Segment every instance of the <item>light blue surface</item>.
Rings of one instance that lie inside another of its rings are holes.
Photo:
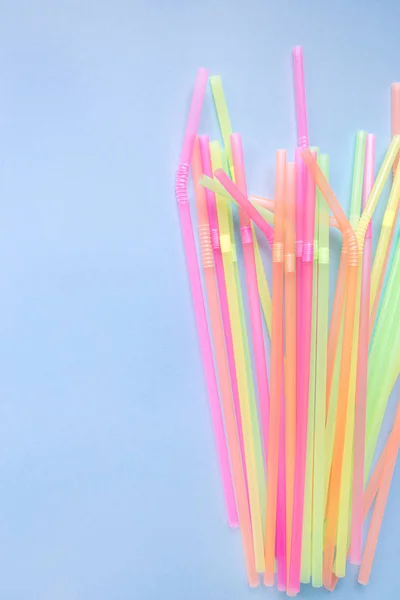
[[[250,191],[272,193],[273,155],[277,147],[293,148],[295,135],[290,50],[296,43],[304,45],[311,142],[331,154],[332,184],[347,208],[350,191],[350,166],[356,129],[364,128],[377,134],[380,160],[390,139],[390,82],[400,79],[399,0],[339,0],[335,2],[272,0],[222,1],[136,0],[27,0],[1,3],[0,34],[0,341],[0,597],[6,600],[233,600],[279,596],[274,590],[248,590],[239,533],[227,527],[172,184],[196,71],[200,65],[222,74],[234,127],[242,132]],[[369,589],[357,587],[353,568],[336,593],[337,599],[398,597],[400,518],[397,503],[400,481],[396,473]],[[209,94],[201,122],[201,133],[219,134]],[[328,592],[306,590],[303,596],[328,597]]]

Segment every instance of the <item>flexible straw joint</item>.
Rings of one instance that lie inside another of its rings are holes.
[[[225,254],[231,252],[232,248],[231,239],[230,240],[230,235],[226,234],[222,235],[220,235],[220,244],[221,252]]]
[[[283,251],[283,244],[278,242],[277,242],[273,244],[272,251],[272,261],[276,263],[282,263],[283,261],[284,256]]]
[[[211,229],[211,245],[214,251],[215,250],[220,249],[220,245],[219,232],[218,230],[214,228],[215,229]]]
[[[181,163],[178,168],[176,175],[175,190],[176,195],[176,199],[178,203],[188,203],[188,198],[187,185],[189,173],[190,166],[186,163]]]
[[[295,246],[296,244],[296,257],[300,258],[302,257],[303,249],[303,241],[299,240],[301,241],[296,241]]]
[[[319,264],[329,264],[329,247],[320,247],[318,251],[318,260]]]
[[[285,256],[285,269],[286,273],[294,273],[296,268],[296,255],[293,253],[287,253]]]
[[[344,234],[345,241],[347,248],[347,258],[348,266],[358,267],[359,263],[359,246],[356,235],[352,229],[348,229]],[[364,234],[361,239],[362,243],[361,247],[363,247],[363,243],[365,236],[365,232],[366,228],[365,227]],[[359,228],[361,225],[361,219],[360,222]],[[368,227],[368,221],[367,224]]]
[[[308,137],[305,135],[298,137],[298,146],[304,149],[308,148]]]
[[[214,263],[213,258],[213,252],[211,244],[210,233],[208,225],[199,225],[199,234],[200,244],[203,266],[205,268],[213,267]]]
[[[313,243],[303,242],[303,249],[302,258],[303,262],[312,262],[314,257],[314,245]]]
[[[253,243],[251,227],[246,226],[240,228],[241,234],[242,243],[245,244],[251,244]]]

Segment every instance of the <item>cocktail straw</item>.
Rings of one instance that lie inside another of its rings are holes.
[[[199,69],[191,104],[179,165],[177,170],[175,190],[179,213],[193,303],[198,332],[213,424],[226,502],[228,510],[234,505],[234,493],[230,469],[229,458],[219,400],[218,386],[215,372],[211,345],[205,308],[198,261],[188,198],[188,179],[194,144],[209,73],[204,69]],[[230,515],[229,520],[234,521],[235,515]]]
[[[210,78],[213,97],[215,105],[221,133],[226,149],[229,171],[233,181],[235,181],[234,167],[232,158],[231,139],[232,131],[231,124],[221,78],[220,76],[214,76]],[[253,242],[255,255],[258,285],[259,289],[261,303],[265,320],[270,334],[271,326],[271,297],[265,273],[257,238],[253,230]]]
[[[340,225],[343,237],[347,240],[348,256],[347,283],[347,295],[344,322],[343,345],[339,390],[339,396],[337,412],[337,423],[335,435],[333,458],[328,499],[327,520],[324,553],[324,581],[330,581],[331,577],[334,554],[334,548],[336,540],[338,513],[338,504],[340,496],[340,482],[342,467],[348,395],[348,388],[350,375],[351,343],[353,335],[355,302],[357,287],[358,261],[358,244],[354,233],[343,211],[310,151],[305,149],[302,155],[310,174],[319,187]]]
[[[307,192],[305,199],[301,275],[302,280],[300,301],[301,305],[301,360],[297,368],[297,374],[300,384],[297,390],[297,419],[295,481],[290,574],[289,575],[289,594],[298,593],[300,586],[301,552],[304,510],[304,498],[306,467],[308,408],[310,377],[310,360],[313,281],[315,209],[316,193],[315,182],[307,172],[306,187]],[[313,160],[313,155],[309,154]]]
[[[218,219],[221,239],[221,246],[228,297],[229,314],[232,330],[236,369],[238,381],[241,419],[243,430],[246,468],[254,551],[256,570],[263,572],[264,568],[263,520],[261,508],[265,503],[265,470],[263,462],[258,424],[257,407],[254,415],[252,398],[254,394],[251,365],[247,355],[248,345],[246,325],[242,316],[240,301],[242,297],[240,279],[236,279],[235,264],[236,253],[234,251],[233,223],[230,222],[230,206],[223,197],[217,196]],[[222,168],[221,155],[219,143],[211,143],[212,164],[213,168]]]
[[[364,487],[364,466],[365,444],[366,410],[368,366],[369,328],[370,284],[372,257],[372,228],[371,223],[366,233],[362,266],[361,301],[360,307],[356,393],[356,406],[354,440],[354,463],[352,509],[352,521],[350,559],[351,564],[360,564],[361,560],[362,532],[362,507]],[[364,208],[373,185],[374,179],[376,141],[374,135],[368,134],[366,142],[363,201]]]
[[[386,453],[386,462],[379,488],[365,547],[358,579],[358,582],[364,585],[368,584],[378,539],[385,509],[395,466],[399,447],[400,437],[400,405],[398,405],[395,422]]]
[[[370,338],[372,335],[378,309],[386,273],[388,263],[394,235],[395,227],[391,227],[389,240],[385,255],[381,272],[379,273],[377,287],[373,304],[370,307]],[[400,83],[392,83],[392,136],[400,134]],[[395,174],[400,156],[398,154],[393,166],[393,174]],[[394,223],[396,223],[400,203],[398,203],[395,209]]]
[[[249,584],[253,586],[257,585],[258,581],[255,565],[252,534],[246,481],[247,481],[244,465],[244,457],[238,434],[239,424],[241,429],[241,416],[236,414],[231,387],[228,360],[225,348],[224,330],[219,305],[217,284],[214,269],[213,253],[211,243],[205,193],[204,188],[198,183],[202,172],[202,167],[199,142],[196,138],[192,162],[192,169],[196,199],[200,243],[202,252],[205,283],[209,302],[210,318],[212,326],[215,350],[225,422],[225,426],[231,463],[239,521],[241,529]]]
[[[362,256],[360,252],[358,275],[353,336],[351,352],[351,366],[346,421],[343,463],[340,486],[340,494],[337,533],[335,573],[342,578],[345,574],[351,512],[350,513],[353,467],[353,454],[356,390],[356,384],[358,353],[358,346],[361,290],[362,272]],[[350,215],[351,226],[356,229],[360,216],[363,193],[364,167],[365,157],[366,135],[365,131],[359,131],[356,136]]]
[[[285,347],[286,351],[285,368],[285,393],[286,397],[285,430],[286,478],[286,532],[287,574],[289,573],[291,548],[295,464],[296,454],[296,261],[295,228],[296,178],[296,168],[295,163],[288,163],[286,171],[287,175],[285,202],[285,253],[284,286],[285,298],[284,302],[285,314]]]
[[[312,301],[311,334],[309,387],[306,461],[303,526],[302,545],[301,574],[301,583],[309,583],[311,578],[311,559],[312,547],[311,543],[312,531],[313,503],[314,448],[315,424],[315,410],[316,356],[318,296],[318,228],[319,211],[318,202],[315,201],[314,255]],[[311,148],[312,151],[318,159],[318,148]]]
[[[329,210],[319,188],[317,192],[318,216],[318,295],[316,357],[315,425],[314,454],[313,501],[312,539],[312,587],[322,587],[323,548],[324,520],[325,509],[324,498],[325,489],[324,482],[325,432],[327,351],[328,331],[328,306],[329,284]],[[323,154],[318,157],[318,163],[326,179],[329,180],[329,157]]]
[[[293,70],[294,74],[295,96],[296,115],[297,125],[297,143],[300,148],[306,148],[309,146],[307,114],[306,107],[305,82],[304,73],[304,66],[303,51],[301,46],[298,46],[293,49]]]
[[[276,187],[275,196],[276,200],[275,223],[272,257],[273,280],[272,293],[272,332],[271,355],[271,393],[269,427],[267,461],[268,484],[267,489],[267,509],[266,530],[267,534],[265,548],[265,566],[264,583],[272,586],[274,582],[275,560],[275,546],[277,499],[278,471],[280,420],[280,407],[282,391],[283,356],[283,268],[284,252],[283,248],[284,238],[284,207],[286,168],[286,151],[281,150],[276,153]]]

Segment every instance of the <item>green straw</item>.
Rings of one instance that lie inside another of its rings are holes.
[[[315,406],[314,462],[313,497],[312,546],[312,587],[321,587],[323,582],[323,552],[324,530],[324,516],[325,512],[324,495],[325,489],[324,485],[325,477],[324,469],[325,441],[326,395],[327,350],[328,336],[328,308],[329,286],[329,209],[318,187],[317,190],[318,222],[318,289],[317,334]],[[323,154],[318,157],[318,163],[325,177],[329,182],[329,157]]]
[[[362,272],[362,249],[360,249],[360,259],[358,271],[358,280],[355,311],[349,392],[347,411],[342,474],[341,478],[339,512],[338,519],[336,553],[335,574],[339,577],[344,577],[346,569],[346,563],[351,522],[350,515],[352,485],[355,412],[356,384],[358,349],[359,324]],[[359,131],[356,136],[350,216],[350,222],[354,230],[356,230],[360,217],[362,201],[366,140],[367,134],[363,131]]]
[[[316,360],[317,326],[318,290],[318,234],[319,212],[319,201],[315,202],[314,251],[313,278],[311,330],[310,365],[310,373],[307,434],[306,464],[303,523],[302,542],[301,571],[301,582],[306,584],[310,582],[311,576],[311,547],[313,504],[313,474],[314,452],[314,438],[315,404]],[[312,151],[318,155],[318,148],[311,148]]]

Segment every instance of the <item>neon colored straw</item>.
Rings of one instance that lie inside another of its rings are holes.
[[[245,268],[248,293],[250,319],[253,343],[258,393],[259,404],[265,406],[264,410],[268,412],[270,403],[268,376],[267,370],[260,304],[253,242],[253,238],[250,219],[246,212],[239,208],[240,224],[243,254]],[[239,134],[233,134],[231,137],[231,144],[235,174],[239,190],[247,197],[247,191],[241,138]],[[267,508],[268,506],[268,495],[269,483],[267,491]],[[265,546],[267,549],[268,541],[267,537]],[[268,512],[267,514],[267,526],[268,524]],[[269,228],[266,223],[264,227]],[[264,431],[264,440],[266,435]]]
[[[301,277],[302,278],[301,295],[302,324],[301,331],[301,349],[302,357],[297,372],[300,383],[300,388],[297,393],[297,420],[295,480],[291,559],[289,582],[289,590],[291,594],[298,592],[300,588],[301,549],[304,509],[304,498],[306,467],[308,408],[310,377],[311,325],[312,315],[313,274],[314,250],[314,236],[316,189],[315,184],[310,174],[307,174],[306,186],[307,192],[304,205],[305,211],[303,234]]]
[[[355,235],[343,211],[310,151],[305,149],[302,155],[310,174],[320,188],[323,195],[340,224],[342,234],[347,241],[348,255],[347,294],[343,339],[343,345],[337,414],[337,425],[335,435],[334,449],[328,500],[327,521],[324,554],[324,581],[330,581],[331,577],[334,554],[334,548],[336,540],[338,513],[338,503],[340,495],[340,480],[342,467],[349,381],[350,377],[351,343],[353,335],[355,302],[356,298],[358,263],[358,247]]]
[[[242,426],[240,412],[240,407],[239,394],[235,363],[232,333],[229,315],[228,301],[221,248],[220,235],[218,220],[216,198],[214,193],[209,190],[205,190],[209,224],[209,229],[208,233],[210,240],[211,248],[214,260],[215,270],[213,274],[214,284],[216,279],[218,289],[218,293],[215,299],[217,302],[219,294],[219,302],[225,338],[226,352],[228,361],[232,390],[234,404],[242,459],[244,465],[244,447]],[[199,146],[201,157],[202,169],[205,174],[212,175],[212,167],[208,136],[200,136],[199,141]],[[198,183],[196,187],[201,187]]]
[[[370,337],[371,337],[375,322],[380,300],[384,282],[395,230],[395,226],[391,227],[389,240],[384,259],[383,266],[378,278],[377,288],[373,304],[371,305],[370,326]],[[400,133],[400,83],[392,83],[392,136],[399,135]],[[400,204],[399,202],[395,208],[394,224],[396,223]],[[394,163],[393,170],[393,174],[395,174],[399,159],[399,154]]]
[[[198,183],[202,172],[202,167],[199,142],[196,138],[192,162],[192,169],[196,200],[198,219],[199,236],[203,260],[204,275],[209,303],[210,318],[213,330],[214,345],[219,376],[221,395],[224,410],[226,434],[228,443],[238,511],[249,583],[251,586],[257,585],[257,574],[255,568],[251,524],[249,510],[245,470],[242,466],[242,452],[238,432],[236,416],[229,375],[229,367],[225,347],[224,331],[219,307],[218,294],[211,243],[205,193],[204,188]]]
[[[293,66],[295,90],[295,98],[297,125],[297,136],[298,146],[301,148],[306,148],[309,146],[307,117],[305,87],[303,50],[301,46],[298,46],[293,49]]]
[[[242,315],[243,309],[240,302],[242,296],[241,291],[240,279],[236,278],[236,256],[233,233],[233,223],[230,218],[231,214],[231,206],[221,196],[217,195],[218,220],[220,231],[221,246],[228,297],[229,314],[232,330],[236,369],[239,391],[240,409],[243,432],[247,478],[254,551],[256,570],[263,573],[264,567],[263,514],[260,507],[265,507],[265,469],[263,463],[257,412],[254,400],[255,416],[253,409],[253,401],[254,393],[252,373],[248,351],[247,328]],[[211,144],[212,163],[214,169],[222,166],[219,142]]]
[[[219,400],[218,386],[214,367],[212,351],[204,302],[192,223],[188,198],[188,179],[194,144],[207,83],[208,71],[202,68],[198,72],[188,119],[179,165],[177,170],[175,190],[179,213],[188,271],[202,357],[217,448],[229,521],[234,522],[237,517],[229,511],[235,506],[234,493],[230,470],[229,457],[225,437],[224,427]]]
[[[325,506],[324,502],[325,486],[324,482],[325,454],[326,371],[327,367],[328,317],[329,273],[329,212],[328,207],[319,189],[317,189],[318,216],[318,297],[316,355],[315,415],[314,462],[313,495],[312,546],[312,587],[322,587],[323,547],[324,523]],[[317,161],[326,179],[329,180],[329,159],[327,155],[320,155]]]
[[[386,462],[379,488],[365,547],[358,579],[358,582],[364,585],[368,584],[382,522],[389,492],[398,453],[400,438],[400,405],[398,405],[395,422],[386,453]]]
[[[398,165],[396,172],[388,203],[384,215],[380,234],[373,264],[371,278],[371,297],[370,302],[373,306],[376,297],[380,275],[382,271],[385,258],[387,252],[392,230],[394,230],[395,220],[400,197],[400,169]]]
[[[353,467],[353,457],[356,387],[360,308],[362,269],[358,268],[358,275],[353,336],[351,352],[351,365],[348,395],[342,472],[341,476],[336,548],[336,554],[335,573],[340,577],[345,576],[349,533],[349,527],[351,523],[351,498]],[[365,157],[366,135],[365,131],[359,131],[356,136],[350,215],[351,226],[356,229],[360,216],[363,193],[364,165]],[[359,253],[359,264],[361,268],[363,255]]]
[[[285,347],[286,351],[285,372],[285,389],[286,399],[285,432],[286,476],[286,532],[287,574],[289,573],[291,549],[294,482],[296,451],[296,262],[295,229],[296,177],[296,168],[295,163],[288,163],[286,171],[287,175],[285,202],[285,262],[284,285],[285,300],[284,304],[285,310]]]
[[[370,284],[372,257],[372,227],[370,223],[365,240],[362,267],[361,300],[359,326],[357,374],[356,389],[356,407],[354,441],[354,463],[352,509],[352,523],[350,557],[350,563],[355,564],[360,564],[361,560],[362,532],[362,507],[364,487],[364,466],[365,444],[366,410],[368,366],[369,328]],[[374,135],[368,134],[366,143],[363,201],[364,208],[373,186],[376,143]]]
[[[315,205],[314,253],[312,301],[311,334],[309,387],[306,461],[303,527],[302,544],[301,575],[300,579],[302,583],[309,583],[311,578],[311,557],[312,549],[311,545],[312,531],[313,503],[314,448],[315,422],[315,410],[316,356],[318,293],[318,223],[319,216],[318,203],[316,200]],[[318,156],[318,149],[313,147],[312,151],[317,158]]]
[[[266,529],[267,533],[265,549],[265,568],[264,581],[265,585],[273,585],[274,581],[275,561],[275,555],[274,551],[276,527],[278,471],[280,420],[280,407],[282,391],[283,356],[283,267],[284,253],[283,249],[284,235],[284,205],[286,170],[286,151],[281,150],[276,153],[276,204],[272,264],[273,273],[272,320],[271,367],[271,394],[267,462],[268,483],[267,492],[267,514]]]
[[[287,562],[286,539],[286,480],[285,431],[285,407],[284,384],[284,371],[282,371],[281,397],[280,406],[280,423],[279,446],[278,471],[277,510],[277,531],[276,535],[277,541],[277,562],[278,566],[277,573],[277,586],[279,591],[286,591],[287,579]],[[283,348],[283,328],[282,331],[282,368],[284,363]]]

